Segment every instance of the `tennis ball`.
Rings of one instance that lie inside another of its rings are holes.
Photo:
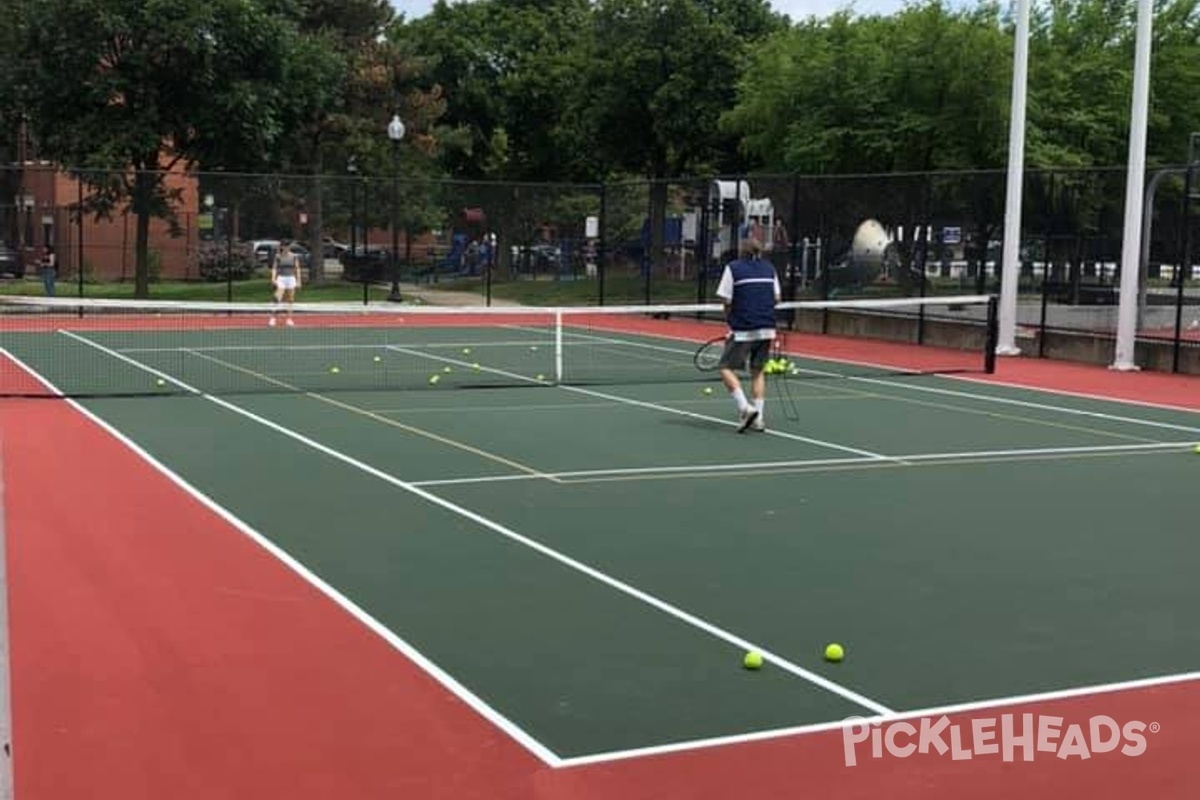
[[[536,380],[541,381],[545,380],[544,379],[544,375],[543,374],[539,374],[536,376]]]
[[[166,381],[165,380],[160,378],[156,381],[156,385],[161,387],[162,386],[166,385]],[[1198,451],[1200,451],[1200,446],[1198,446]]]
[[[443,372],[448,374],[452,372],[452,368],[449,366],[445,366],[443,370]]]
[[[472,368],[477,371],[481,369],[480,364],[476,362],[472,364]]]
[[[335,374],[340,372],[340,371],[339,367],[335,366],[334,366],[330,368],[330,372]]]
[[[472,350],[468,347],[469,348],[463,348],[462,351],[463,354],[470,354]]]
[[[440,381],[440,376],[435,374],[435,375],[430,376],[429,381],[430,384],[436,384]]]
[[[743,664],[746,669],[756,670],[761,668],[763,665],[763,656],[758,651],[749,651],[744,657]]]
[[[1194,452],[1197,454],[1200,454],[1200,444],[1197,444],[1194,448]]]
[[[378,363],[379,362],[381,361],[381,357],[379,356],[375,356],[373,360]]]
[[[842,661],[844,657],[844,649],[840,644],[832,643],[825,648],[825,657],[827,661],[836,662]]]
[[[539,347],[535,346],[531,346],[530,349],[532,351],[537,351]]]
[[[712,387],[705,387],[703,391],[703,393],[707,395],[712,395],[713,391]]]

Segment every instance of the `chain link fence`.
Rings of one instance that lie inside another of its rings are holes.
[[[610,305],[713,302],[721,271],[745,236],[757,237],[780,277],[787,300],[997,293],[1001,281],[1006,173],[1001,171],[819,176],[775,175],[716,176],[686,180],[551,184],[424,180],[356,174],[309,176],[176,172],[157,174],[78,172],[37,164],[0,168],[0,291],[50,292],[43,268],[49,246],[56,256],[55,292],[93,296],[130,295],[140,273],[151,295],[263,300],[270,255],[285,245],[298,254],[310,284],[333,296],[419,298],[436,291],[457,304]],[[1025,175],[1019,263],[1019,345],[1036,355],[1102,360],[1110,352],[1116,326],[1124,216],[1124,169],[1030,170]],[[1139,299],[1138,345],[1144,362],[1159,368],[1200,372],[1200,276],[1193,252],[1198,216],[1187,169],[1178,166],[1149,173]]]

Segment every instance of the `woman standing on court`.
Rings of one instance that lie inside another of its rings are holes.
[[[287,309],[286,326],[293,326],[293,307],[296,292],[301,286],[300,270],[296,255],[291,251],[290,242],[283,241],[272,257],[271,278],[274,289],[274,301],[276,309],[279,303],[287,300]],[[276,326],[276,310],[273,309],[269,322],[270,326]]]

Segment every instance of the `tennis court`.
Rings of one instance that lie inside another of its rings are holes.
[[[249,614],[269,605],[276,621],[312,633],[304,656],[215,641],[198,653],[171,651],[172,663],[262,682],[291,659],[329,663],[360,677],[363,696],[334,702],[369,705],[390,673],[418,672],[424,695],[458,706],[474,735],[555,775],[533,793],[523,772],[519,789],[426,791],[434,796],[605,796],[579,778],[597,765],[634,769],[669,754],[733,753],[759,742],[787,743],[836,732],[830,763],[805,763],[803,772],[845,777],[840,731],[848,717],[899,719],[1083,697],[1097,703],[1136,688],[1187,688],[1200,671],[1200,633],[1188,618],[1200,599],[1192,567],[1200,556],[1194,521],[1200,415],[1191,402],[1136,402],[1014,385],[1008,361],[988,375],[983,346],[958,349],[788,333],[788,371],[771,380],[764,433],[737,434],[732,405],[713,373],[698,371],[692,354],[718,330],[696,309],[658,315],[629,311],[433,310],[300,313],[295,327],[266,327],[262,310],[147,309],[117,304],[76,313],[67,304],[5,316],[0,380],[7,417],[8,538],[22,575],[13,578],[14,717],[20,786],[21,731],[49,747],[64,720],[33,716],[52,680],[21,675],[23,635],[44,659],[71,650],[69,621],[41,635],[21,606],[80,603],[155,612],[137,590],[173,548],[193,559],[175,597],[201,630],[206,606]],[[190,528],[141,530],[113,556],[86,531],[58,529],[53,557],[26,539],[53,501],[97,521],[120,512],[116,497],[157,492],[116,463],[81,452],[84,427],[142,465],[176,505],[159,508],[168,520],[192,507],[215,513],[207,535]],[[382,646],[358,672],[347,648],[316,637],[334,616]],[[89,487],[55,484],[41,500],[16,499],[12,486],[42,471],[88,473]],[[1147,742],[1148,758],[1196,743],[1196,725],[1180,715]],[[458,758],[449,726],[432,737],[450,752],[440,764],[391,753],[407,772],[453,773]],[[404,711],[387,719],[396,731],[333,729],[344,743],[413,733]],[[155,650],[155,623],[117,623],[129,648]],[[213,548],[238,547],[246,569],[208,564]],[[204,680],[176,674],[181,686],[159,686],[162,695],[203,691]],[[247,716],[277,714],[247,691],[238,712]],[[708,796],[679,769],[675,796]],[[111,682],[125,680],[99,650],[89,656]],[[950,303],[958,320],[980,321],[981,306]],[[277,571],[270,590],[252,582],[266,561]],[[748,649],[766,654],[763,670],[742,668]],[[1090,775],[1138,762],[1113,754]],[[99,581],[126,595],[116,600],[87,593]],[[846,646],[843,663],[823,660],[829,641]],[[356,796],[385,796],[384,787],[363,784]],[[121,591],[121,569],[139,578]],[[118,572],[89,577],[101,563]]]

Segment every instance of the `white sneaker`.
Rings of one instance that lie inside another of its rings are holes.
[[[271,328],[276,326],[276,321],[275,317],[271,317],[269,320],[268,324]]]
[[[757,432],[765,432],[765,424],[763,420],[761,415],[758,415],[751,425],[751,429]]]
[[[743,433],[758,419],[759,414],[756,409],[750,408],[741,412],[739,416],[740,424],[739,423],[738,433]]]

